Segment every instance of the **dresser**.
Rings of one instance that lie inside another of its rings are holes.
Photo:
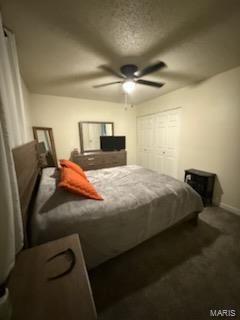
[[[123,150],[119,151],[110,151],[106,152],[102,151],[90,153],[80,154],[77,152],[72,152],[71,156],[71,160],[79,165],[84,169],[82,170],[93,170],[98,169],[107,168],[126,165],[127,161],[127,154],[126,150]]]
[[[8,285],[10,293],[10,299],[13,311],[12,320],[52,320],[56,319],[61,320],[97,320],[96,312],[84,259],[78,235],[74,234],[39,246],[24,250],[17,256],[16,264],[10,277]]]
[[[213,194],[215,178],[215,174],[213,173],[203,171],[195,169],[187,169],[189,170],[185,170],[185,182],[192,186],[193,189],[199,193],[202,199],[204,206],[211,205],[212,203]]]

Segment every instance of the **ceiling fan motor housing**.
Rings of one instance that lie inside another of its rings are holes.
[[[135,73],[136,72],[138,71],[138,67],[136,65],[132,64],[129,64],[121,66],[120,70],[123,75],[128,78],[133,78]]]
[[[161,88],[164,84],[165,83],[155,81],[151,81],[142,79],[140,78],[144,76],[152,73],[158,71],[164,67],[166,67],[165,63],[161,61],[159,61],[156,63],[148,66],[141,70],[138,70],[138,69],[137,65],[131,64],[127,64],[120,67],[120,73],[115,71],[110,68],[105,66],[105,70],[111,72],[109,73],[113,74],[119,78],[121,78],[121,80],[108,83],[106,83],[94,86],[96,88],[105,87],[110,85],[119,84],[131,86],[135,85],[135,83],[143,85],[157,88]]]

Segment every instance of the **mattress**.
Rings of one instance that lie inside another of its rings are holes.
[[[68,191],[57,187],[59,176],[58,171],[53,168],[47,168],[43,171],[31,221],[31,234],[32,246],[75,233],[79,234],[86,262],[88,268],[92,268],[107,260],[124,252],[171,226],[191,213],[202,211],[203,207],[200,196],[187,184],[165,175],[134,165],[111,168],[85,172],[89,180],[103,197],[103,202],[84,198]]]

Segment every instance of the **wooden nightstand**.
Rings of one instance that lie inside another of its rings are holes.
[[[10,291],[10,297],[13,309],[13,320],[46,320],[50,319],[67,320],[97,320],[96,312],[83,255],[82,252],[78,235],[72,235],[67,237],[25,250],[20,253],[17,258],[16,264],[10,278],[8,286]],[[75,264],[69,273],[59,278],[50,281],[49,278],[61,274],[71,266],[73,256],[66,254],[58,256],[53,259],[48,261],[48,259],[65,250],[71,249],[75,257]]]

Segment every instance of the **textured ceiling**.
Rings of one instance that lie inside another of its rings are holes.
[[[162,60],[167,64],[167,68],[144,78],[146,79],[163,81],[167,84],[160,89],[138,85],[131,98],[133,103],[138,103],[184,86],[190,84],[194,84],[208,77],[234,67],[240,64],[240,43],[239,39],[240,25],[240,0],[201,0],[197,1],[189,0],[100,0],[53,0],[49,1],[17,0],[0,0],[4,23],[13,30],[16,36],[21,69],[24,78],[30,90],[36,93],[48,94],[120,102],[124,100],[123,94],[120,84],[96,89],[92,88],[93,85],[118,80],[100,68],[104,64],[117,70],[124,63],[134,63],[141,67]]]

